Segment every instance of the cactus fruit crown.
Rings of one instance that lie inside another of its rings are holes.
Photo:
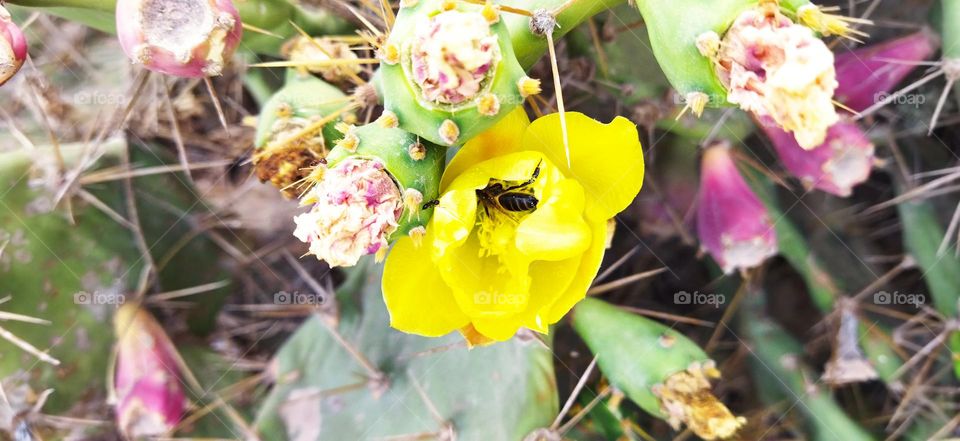
[[[398,117],[400,127],[436,144],[448,146],[460,144],[487,129],[517,106],[533,90],[514,54],[509,34],[500,18],[500,12],[493,4],[481,5],[435,0],[422,0],[415,2],[402,2],[395,24],[379,52],[382,63],[378,77],[384,94],[384,107]]]
[[[26,40],[21,30],[13,21],[8,11],[0,4],[0,86],[14,76],[19,71],[27,56],[27,47]]]
[[[353,266],[362,255],[373,254],[377,260],[382,260],[390,243],[405,234],[419,241],[423,236],[433,208],[424,202],[438,198],[441,173],[446,154],[443,148],[421,141],[414,135],[397,128],[396,116],[386,110],[376,122],[360,127],[342,123],[336,126],[344,135],[326,157],[326,165],[320,165],[306,179],[308,190],[301,198],[301,205],[313,205],[311,211],[297,217],[297,237],[310,244],[311,253],[333,266]]]
[[[123,49],[133,61],[151,70],[182,77],[220,76],[226,61],[238,44],[242,30],[238,12],[230,2],[221,0],[119,0],[117,6],[117,32]]]

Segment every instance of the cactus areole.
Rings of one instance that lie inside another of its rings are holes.
[[[0,6],[0,85],[4,84],[17,73],[27,57],[27,46],[25,37],[20,28],[13,22],[11,17],[6,9]]]
[[[230,0],[118,0],[116,11],[117,32],[122,48],[132,61],[150,70],[180,77],[218,76],[240,41],[242,30],[239,13]]]

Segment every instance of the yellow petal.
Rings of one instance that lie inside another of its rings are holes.
[[[519,316],[513,315],[499,318],[485,319],[473,319],[473,325],[477,332],[490,339],[498,341],[506,341],[513,337],[523,324]]]
[[[531,123],[522,105],[500,120],[496,125],[467,142],[448,164],[445,170],[441,183],[441,191],[445,190],[450,183],[465,171],[474,165],[489,159],[509,154],[520,150],[522,135]]]
[[[591,220],[606,220],[625,209],[634,199],[642,186],[644,171],[643,154],[635,124],[624,118],[618,117],[608,124],[602,124],[580,113],[566,112],[569,141],[571,166],[567,168],[567,161],[562,134],[559,114],[546,115],[534,121],[523,136],[523,149],[541,151],[570,178],[576,179],[584,188],[587,200],[587,213]]]
[[[591,222],[592,240],[589,248],[582,256],[574,277],[562,295],[558,296],[545,315],[548,324],[556,323],[580,301],[585,297],[586,293],[596,276],[602,262],[605,249],[605,236],[607,229],[606,221],[600,222]]]
[[[403,237],[395,244],[386,261],[382,283],[383,296],[391,318],[391,326],[401,331],[431,337],[441,336],[465,326],[469,323],[469,319],[459,308],[450,289],[443,281],[440,274],[430,260],[429,247],[416,247],[410,237]],[[428,230],[427,239],[431,236]]]
[[[432,245],[433,256],[437,258],[444,255],[449,249],[461,246],[467,239],[474,227],[476,218],[477,200],[475,191],[471,189],[447,191],[440,199],[439,204],[435,209],[428,230],[428,239],[425,243]]]
[[[585,199],[583,187],[572,179],[565,179],[546,189],[544,194],[545,200],[541,201],[537,209],[523,220],[517,229],[516,236],[516,248],[532,260],[562,260],[582,253],[590,245],[590,230],[583,218]]]
[[[582,259],[582,254],[560,261],[536,261],[531,264],[529,270],[532,281],[530,291],[530,297],[528,310],[529,314],[525,317],[524,326],[538,332],[544,333],[548,332],[549,326],[552,322],[548,320],[548,314],[552,306],[567,289],[575,278]]]
[[[528,262],[523,261],[523,256],[515,251],[505,256],[482,256],[478,236],[473,233],[462,246],[451,250],[436,262],[443,279],[451,289],[460,309],[475,322],[477,318],[484,317],[490,318],[511,316],[526,310],[529,288]]]

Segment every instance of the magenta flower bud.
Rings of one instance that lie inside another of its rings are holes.
[[[242,27],[239,14],[231,0],[118,0],[116,8],[117,33],[123,50],[132,61],[150,70],[180,77],[199,77],[220,75],[225,64],[238,45],[242,34]]]
[[[161,327],[147,311],[134,304],[125,304],[116,312],[114,320],[115,330],[118,339],[116,361],[114,372],[114,391],[116,395],[116,415],[118,428],[130,439],[168,435],[181,420],[187,407],[187,401],[181,379],[181,373],[175,348]]]
[[[917,64],[933,55],[939,45],[939,38],[927,29],[910,35],[853,51],[843,51],[835,56],[835,68],[839,85],[836,91],[836,99],[857,112],[863,111],[882,99],[901,82],[911,72],[917,68]]]
[[[869,177],[874,164],[874,145],[858,125],[849,121],[842,121],[832,126],[828,131],[826,141],[821,145],[811,150],[805,150],[798,145],[792,135],[783,131],[772,120],[760,119],[759,124],[773,144],[785,168],[794,176],[801,180],[808,189],[814,188],[842,197],[850,196],[853,187],[866,181]]]
[[[776,233],[766,208],[740,174],[731,156],[729,145],[721,144],[707,148],[702,160],[699,204],[697,222],[701,245],[716,261],[726,273],[757,266],[778,252]]]
[[[0,4],[0,38],[0,71],[0,85],[4,84],[17,73],[26,59],[27,55],[27,45],[25,37],[20,28],[13,22],[10,13]]]

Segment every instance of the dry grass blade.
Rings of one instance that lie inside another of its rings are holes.
[[[161,174],[181,172],[187,170],[181,165],[166,165],[160,166],[131,169],[127,167],[118,167],[100,170],[83,175],[80,179],[81,185],[87,185],[104,182]],[[220,160],[208,162],[191,164],[189,170],[200,170],[204,169],[224,167],[232,164],[233,160]]]
[[[148,303],[168,301],[171,300],[195,295],[212,291],[222,288],[230,284],[230,280],[224,280],[182,289],[157,294],[153,294],[147,299]]]
[[[603,284],[594,286],[588,290],[587,295],[591,296],[598,295],[615,290],[632,283],[649,278],[664,272],[668,269],[664,267],[635,274],[613,281]]]
[[[560,425],[564,416],[566,416],[572,407],[578,395],[585,385],[597,363],[597,358],[595,355],[582,375],[562,408],[550,426],[551,430],[556,431]]]

